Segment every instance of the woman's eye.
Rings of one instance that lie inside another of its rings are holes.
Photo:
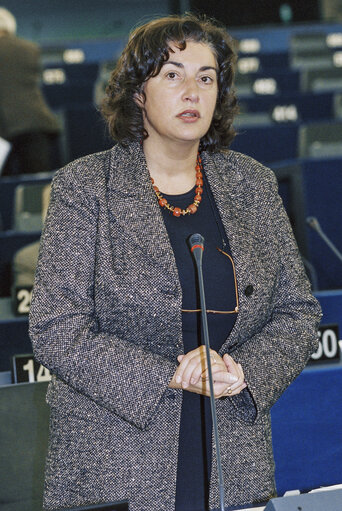
[[[213,81],[213,79],[209,76],[202,76],[201,79],[202,82],[205,83],[212,83]]]
[[[167,75],[168,78],[173,79],[177,77],[177,74],[174,72],[168,72]]]

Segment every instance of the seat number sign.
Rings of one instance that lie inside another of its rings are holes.
[[[322,325],[319,329],[319,346],[316,352],[312,354],[309,363],[311,365],[315,363],[325,363],[330,361],[337,362],[340,360],[340,356],[341,352],[339,341],[339,328],[338,324],[332,324],[328,325]]]
[[[29,383],[49,381],[51,380],[51,376],[50,371],[34,359],[33,354],[29,354],[25,355],[15,355],[12,360],[12,379],[13,383]]]
[[[14,313],[19,316],[22,315],[28,315],[30,310],[31,301],[32,295],[32,286],[25,287],[17,287],[15,291],[15,296]]]

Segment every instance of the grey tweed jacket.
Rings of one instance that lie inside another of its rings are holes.
[[[179,426],[183,390],[167,389],[176,367],[176,356],[183,352],[181,322],[182,295],[174,256],[150,180],[143,153],[139,143],[124,148],[117,144],[112,150],[82,158],[59,170],[54,180],[50,206],[42,238],[30,319],[30,333],[36,358],[54,373],[46,398],[51,408],[49,452],[47,461],[44,505],[47,510],[85,503],[129,498],[131,511],[169,511],[174,510]],[[229,239],[237,273],[240,309],[234,328],[222,347],[220,354],[229,352],[243,366],[249,389],[234,397],[217,400],[218,425],[221,444],[227,505],[261,501],[275,495],[274,474],[269,411],[271,407],[290,383],[302,370],[309,356],[316,348],[320,309],[310,291],[288,221],[277,193],[276,181],[272,172],[247,156],[230,151],[214,154],[202,153],[203,164]],[[210,486],[210,507],[219,507],[215,445]]]

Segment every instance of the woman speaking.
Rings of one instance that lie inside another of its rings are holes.
[[[53,182],[51,201],[42,239],[30,319],[30,332],[36,358],[54,374],[46,396],[51,410],[44,507],[49,510],[83,504],[128,499],[131,511],[203,511],[219,507],[218,479],[212,433],[206,360],[200,324],[200,309],[194,263],[186,241],[196,231],[205,237],[203,267],[214,382],[227,506],[265,501],[276,494],[270,428],[270,408],[301,370],[316,347],[320,308],[313,298],[272,172],[251,158],[228,149],[234,137],[232,122],[237,109],[233,86],[235,56],[231,37],[216,23],[190,15],[157,19],[134,30],[111,76],[102,110],[116,144],[111,150],[81,158],[57,172]]]

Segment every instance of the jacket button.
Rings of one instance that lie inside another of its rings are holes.
[[[252,285],[248,285],[245,289],[244,292],[245,296],[249,297],[253,294],[254,290],[254,289]]]

